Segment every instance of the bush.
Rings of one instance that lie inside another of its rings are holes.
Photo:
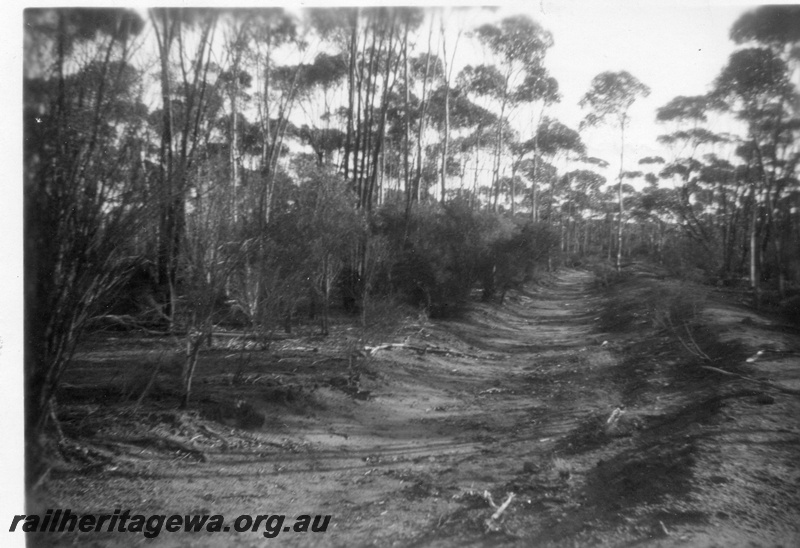
[[[682,236],[673,243],[665,247],[662,258],[663,265],[667,270],[669,275],[684,280],[700,283],[704,283],[721,270],[721,259],[718,253],[709,253],[708,249],[700,243],[686,236]]]
[[[496,292],[500,293],[500,303],[509,289],[516,289],[533,278],[537,267],[545,261],[557,247],[558,241],[556,233],[549,227],[543,224],[524,223],[510,226],[496,235],[496,239],[489,244],[489,253],[483,265],[483,279],[484,298],[488,299],[494,296]]]
[[[413,211],[406,241],[402,244],[401,261],[395,267],[394,272],[397,277],[398,289],[415,305],[423,305],[432,316],[451,316],[462,310],[478,277],[481,257],[485,254],[487,233],[492,229],[493,219],[482,213],[471,210],[465,202],[453,201],[444,206],[434,205],[422,206]]]
[[[476,284],[481,281],[485,298],[493,298],[499,291],[501,300],[506,291],[532,278],[536,266],[555,247],[556,239],[551,230],[543,225],[520,223],[492,212],[472,209],[466,200],[455,199],[446,204],[416,204],[406,221],[405,209],[396,204],[386,206],[378,213],[373,230],[385,236],[392,250],[394,259],[387,275],[391,281],[390,286],[403,300],[415,306],[424,308],[432,317],[444,317],[456,315],[462,310]]]

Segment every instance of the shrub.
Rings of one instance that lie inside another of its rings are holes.
[[[543,224],[524,223],[506,227],[495,235],[495,239],[488,245],[488,255],[482,266],[484,299],[492,298],[496,292],[500,293],[501,304],[507,291],[519,287],[533,278],[537,266],[544,262],[556,248],[558,243],[557,235],[551,228]]]
[[[398,280],[401,290],[416,305],[423,305],[432,316],[449,316],[458,313],[468,299],[473,286],[478,279],[480,260],[486,249],[486,230],[492,221],[480,212],[472,211],[464,201],[453,201],[442,207],[436,205],[420,207],[414,213],[414,223],[403,246],[402,262],[394,271],[401,275]]]
[[[379,211],[374,220],[373,231],[385,237],[392,252],[392,265],[385,271],[389,287],[405,302],[424,309],[433,317],[443,317],[459,314],[476,284],[481,283],[485,298],[492,298],[499,292],[501,300],[507,291],[531,279],[537,266],[555,247],[557,239],[551,229],[541,224],[520,223],[496,213],[471,208],[467,200],[455,199],[445,204],[415,204],[407,216],[405,209],[398,204],[389,204]]]
[[[710,253],[708,249],[697,241],[683,235],[670,245],[665,247],[662,257],[663,266],[667,269],[669,275],[678,278],[699,283],[703,283],[721,270],[721,259],[718,253]]]

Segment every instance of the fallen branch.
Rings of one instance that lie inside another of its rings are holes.
[[[152,434],[154,435],[141,436],[125,440],[129,443],[143,446],[147,449],[153,449],[181,453],[185,456],[191,457],[201,462],[207,462],[207,458],[203,451],[194,448],[181,441],[168,437]]]
[[[800,390],[783,387],[772,382],[760,379],[757,379],[734,373],[710,366],[701,366],[701,368],[716,372],[717,373],[742,379],[751,382],[762,384],[781,392],[792,395],[800,395]]]
[[[505,501],[498,507],[494,502],[489,491],[484,491],[484,497],[489,503],[491,507],[496,509],[493,515],[484,522],[489,531],[497,531],[500,529],[498,521],[509,506],[515,497],[514,492],[510,493]]]
[[[458,357],[470,357],[475,358],[476,356],[469,355],[452,349],[442,348],[430,346],[420,346],[404,343],[389,343],[375,346],[365,346],[364,348],[368,355],[371,356],[382,350],[389,350],[397,348],[413,350],[421,354],[427,354],[448,355]]]
[[[149,335],[160,336],[165,336],[169,334],[166,331],[149,329],[146,322],[137,321],[132,315],[121,315],[105,314],[91,319],[91,322],[95,323],[99,323],[103,321],[107,321],[112,324],[120,326],[126,329],[139,331]]]
[[[280,349],[280,351],[287,352],[306,352],[315,353],[319,351],[319,349],[315,347],[309,347],[297,346],[295,347],[285,347]]]
[[[800,356],[798,353],[791,350],[780,350],[762,349],[757,351],[754,355],[744,360],[748,363],[754,363],[759,359],[766,354],[770,355],[774,355],[782,357],[793,356]]]
[[[495,521],[499,519],[504,511],[507,509],[515,497],[514,492],[510,493],[505,501],[497,510],[491,517],[490,519]]]

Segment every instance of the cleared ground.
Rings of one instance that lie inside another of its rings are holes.
[[[153,541],[132,533],[49,534],[32,536],[35,545],[284,546],[800,546],[800,337],[772,319],[760,317],[721,293],[711,293],[693,331],[670,330],[654,319],[654,297],[698,290],[640,269],[609,290],[596,287],[591,272],[564,270],[552,282],[511,295],[504,306],[475,303],[463,321],[409,321],[379,342],[401,345],[369,352],[357,328],[339,325],[328,339],[308,337],[280,341],[267,351],[218,348],[204,353],[198,369],[195,410],[176,411],[174,366],[164,365],[148,398],[139,407],[134,402],[171,343],[167,340],[119,335],[93,339],[82,351],[69,376],[60,409],[69,465],[56,463],[31,502],[29,512],[66,507],[77,513],[111,513],[116,507],[142,514],[221,514],[231,519],[240,514],[332,515],[327,533],[283,533],[268,541],[259,533],[162,533]],[[512,492],[515,497],[495,520],[494,513]],[[767,351],[749,362],[759,348]]]

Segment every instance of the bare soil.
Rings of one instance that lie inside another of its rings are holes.
[[[598,288],[590,272],[566,269],[549,283],[509,295],[504,306],[476,302],[463,320],[434,322],[421,318],[367,342],[351,324],[339,321],[328,338],[308,336],[280,341],[266,350],[227,349],[220,340],[200,358],[192,410],[177,411],[175,366],[166,360],[147,399],[138,407],[135,401],[171,343],[165,339],[119,334],[92,338],[78,356],[60,401],[59,414],[67,440],[61,445],[68,462],[54,462],[48,478],[29,499],[29,513],[68,507],[75,513],[111,513],[116,507],[142,514],[221,514],[231,519],[241,514],[332,515],[327,533],[283,533],[269,541],[259,533],[166,533],[151,540],[135,533],[32,534],[32,545],[126,546],[143,544],[165,546],[521,546],[800,547],[800,336],[773,319],[758,315],[721,290],[708,294],[700,328],[681,338],[653,323],[652,293],[671,288],[692,295],[696,288],[641,269],[609,289]],[[365,342],[405,344],[371,354],[363,350]],[[495,520],[491,517],[512,492],[515,498]]]

